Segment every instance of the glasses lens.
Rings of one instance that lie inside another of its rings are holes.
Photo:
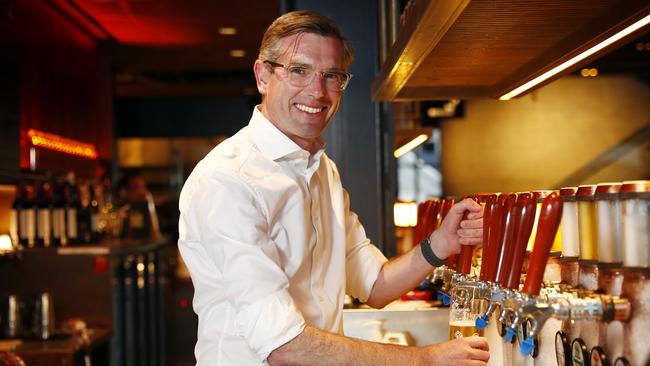
[[[328,90],[335,91],[339,91],[343,90],[347,81],[347,75],[342,73],[334,72],[327,72],[323,74],[326,81],[326,86]]]
[[[293,85],[298,86],[304,86],[308,85],[311,80],[312,80],[315,73],[314,70],[305,67],[299,66],[288,66],[286,69],[288,74],[289,80]]]
[[[309,85],[313,80],[316,74],[316,71],[310,68],[302,66],[290,65],[285,68],[287,73],[288,81],[295,86],[301,87]],[[331,91],[340,91],[344,90],[350,78],[348,74],[337,72],[323,72],[322,75],[325,81],[326,88]]]

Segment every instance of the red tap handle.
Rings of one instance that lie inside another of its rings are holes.
[[[505,201],[504,210],[501,219],[500,244],[500,249],[498,259],[497,272],[496,281],[504,287],[511,268],[511,254],[516,231],[516,224],[515,220],[516,212],[516,205],[517,195],[513,193],[509,193]]]
[[[528,270],[523,289],[523,292],[531,296],[537,296],[540,291],[544,271],[549,254],[550,249],[554,240],[561,219],[562,211],[562,199],[555,191],[548,196],[543,201],[537,225],[537,232]]]
[[[424,236],[422,239],[429,236],[432,232],[438,228],[440,223],[439,214],[443,203],[437,200],[431,202],[430,209],[428,215],[429,220],[425,229]]]
[[[454,199],[448,198],[443,201],[440,212],[440,223],[442,222],[455,202]],[[458,257],[458,254],[452,254],[446,259],[445,264],[449,269],[455,269]]]
[[[492,227],[492,222],[496,217],[498,213],[497,211],[498,207],[498,197],[495,193],[487,196],[485,203],[483,217],[483,250],[480,275],[480,281],[487,281],[491,276],[491,274],[494,270],[494,253],[492,253],[495,245],[491,245],[490,238]]]
[[[522,267],[527,245],[532,229],[534,223],[536,208],[536,201],[532,193],[523,193],[518,195],[517,202],[518,211],[517,214],[517,230],[514,242],[514,248],[512,256],[512,267],[507,280],[507,288],[512,289],[518,289],[520,281]]]
[[[471,269],[472,260],[475,247],[474,245],[462,245],[461,248],[458,260],[458,267],[457,272],[467,275],[470,273]],[[465,197],[470,198],[474,200],[475,202],[479,202],[480,198],[478,195],[474,197]],[[463,220],[467,219],[469,212],[470,211],[466,211],[463,216]]]
[[[428,201],[424,201],[419,204],[417,210],[417,221],[416,226],[414,230],[414,242],[419,244],[423,238],[423,234],[426,217],[425,215],[428,204]]]
[[[490,235],[489,239],[490,243],[491,253],[488,258],[489,258],[491,264],[489,268],[491,271],[488,275],[487,281],[496,282],[498,271],[500,264],[499,260],[501,255],[502,248],[501,244],[502,244],[501,240],[502,224],[501,225],[502,218],[505,214],[505,203],[509,194],[502,193],[498,197],[491,224]]]

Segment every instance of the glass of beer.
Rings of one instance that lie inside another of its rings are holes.
[[[465,337],[480,336],[484,336],[484,330],[478,330],[476,327],[476,318],[486,310],[488,301],[482,294],[483,289],[474,283],[461,283],[454,288],[451,292],[450,317],[449,328],[449,339],[451,340]]]

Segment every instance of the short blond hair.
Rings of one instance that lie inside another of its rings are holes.
[[[311,11],[301,10],[287,13],[279,17],[271,24],[265,32],[261,43],[258,58],[262,60],[276,61],[280,58],[281,54],[280,44],[282,39],[301,33],[310,33],[322,36],[328,36],[336,38],[341,41],[343,48],[343,65],[346,69],[354,61],[354,52],[350,43],[342,34],[338,25],[332,19]]]

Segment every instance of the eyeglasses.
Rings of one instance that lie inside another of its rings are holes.
[[[326,90],[338,92],[343,91],[347,86],[352,76],[352,74],[341,71],[317,71],[309,67],[301,65],[286,65],[267,60],[262,61],[274,68],[282,68],[285,73],[282,77],[286,77],[290,84],[297,87],[304,87],[310,84],[313,80],[316,74],[321,75],[325,81]]]

